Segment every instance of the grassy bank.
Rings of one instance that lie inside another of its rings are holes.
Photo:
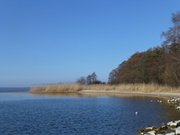
[[[89,85],[71,84],[60,84],[58,85],[51,85],[40,87],[32,87],[31,92],[32,93],[63,93],[74,92],[74,93],[83,91],[84,90],[88,90],[88,92],[92,91],[93,92],[111,92],[109,91],[118,92],[141,92],[145,93],[158,92],[172,92],[176,93],[180,92],[180,87],[177,88],[168,86],[163,86],[155,84],[129,84],[111,85]]]

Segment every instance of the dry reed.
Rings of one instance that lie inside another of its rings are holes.
[[[81,90],[82,90],[82,86],[78,84],[61,84],[59,85],[51,85],[40,87],[32,87],[31,92],[32,93],[60,93],[73,92],[77,92]]]
[[[42,87],[34,87],[31,89],[31,93],[63,93],[74,92],[74,93],[78,92],[82,90],[91,90],[94,92],[104,92],[108,91],[119,92],[141,92],[145,93],[158,92],[180,92],[180,87],[176,88],[175,87],[165,86],[154,84],[128,84],[110,85],[99,84],[97,85],[89,85],[71,84],[61,84],[59,85],[50,85]]]

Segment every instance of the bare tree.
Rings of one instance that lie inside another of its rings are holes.
[[[97,83],[97,76],[95,72],[93,72],[93,73],[87,76],[86,81],[87,79],[87,84],[93,84]]]
[[[179,86],[180,84],[180,51],[180,12],[179,12],[172,14],[172,18],[173,26],[169,28],[169,30],[165,32],[162,33],[162,36],[165,37],[166,40],[165,41],[163,44],[166,56],[166,63],[165,77],[165,81],[169,81],[169,83],[174,85]]]
[[[77,81],[77,83],[82,84],[86,84],[86,78],[84,77],[80,77]]]
[[[94,71],[91,75],[91,76],[92,81],[91,79],[92,83],[95,83],[97,80],[97,76],[95,72]]]
[[[92,84],[92,81],[91,77],[92,79],[91,75],[88,75],[86,79],[87,80],[87,84]]]
[[[115,69],[111,71],[109,75],[108,82],[110,84],[118,84],[119,82],[119,75],[118,71],[119,73],[118,69]]]
[[[168,31],[162,33],[162,37],[165,37],[166,39],[164,43],[165,47],[166,46],[173,43],[180,43],[180,12],[176,12],[178,13],[173,13],[172,16],[172,21],[174,25],[173,27],[170,27]]]
[[[80,77],[76,82],[80,84],[106,84],[101,82],[102,81],[97,80],[97,76],[95,72],[94,72],[86,77]]]

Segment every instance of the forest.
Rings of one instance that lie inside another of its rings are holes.
[[[120,83],[127,84],[142,83],[146,84],[153,83],[163,85],[173,86],[177,87],[180,86],[180,12],[177,12],[172,14],[172,20],[173,26],[171,27],[166,31],[161,34],[162,38],[164,38],[164,42],[160,46],[152,48],[146,51],[142,52],[137,52],[131,56],[128,60],[124,61],[116,68],[111,71],[109,75],[108,83],[111,84],[122,84]]]

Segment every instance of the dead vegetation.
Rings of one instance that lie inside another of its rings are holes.
[[[145,93],[158,92],[180,92],[180,87],[176,87],[164,86],[156,84],[128,84],[110,85],[99,84],[95,85],[89,85],[71,84],[61,84],[57,85],[51,85],[39,87],[32,87],[31,92],[32,93],[75,93],[79,92],[83,90],[91,90],[94,92],[106,92],[110,91],[117,92],[141,92]]]

